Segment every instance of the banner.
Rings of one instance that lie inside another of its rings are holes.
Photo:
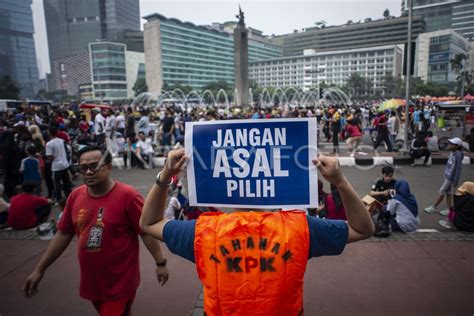
[[[185,150],[190,160],[187,165],[188,191],[190,205],[197,206],[273,209],[316,208],[318,204],[317,170],[311,160],[317,156],[317,121],[312,118],[300,118],[296,119],[240,120],[193,122],[186,123]]]

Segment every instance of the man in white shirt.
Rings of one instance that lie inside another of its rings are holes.
[[[103,145],[105,142],[106,136],[106,132],[105,128],[106,124],[106,120],[103,114],[106,112],[102,110],[102,112],[97,113],[94,120],[94,133],[96,137],[96,141],[99,146]],[[95,109],[96,112],[99,109]]]
[[[137,134],[139,139],[137,143],[137,146],[140,156],[150,165],[148,166],[153,167],[153,157],[154,151],[152,146],[151,143],[146,140],[146,137],[143,131],[141,131]]]
[[[125,135],[125,117],[121,112],[117,111],[115,115],[116,130],[123,135]]]
[[[68,169],[70,165],[67,158],[66,147],[63,139],[57,137],[58,128],[52,125],[49,130],[51,136],[51,140],[46,143],[45,151],[46,159],[52,162],[51,169],[53,173],[54,182],[55,190],[55,197],[56,201],[61,200],[62,196],[62,189],[66,197],[67,198],[71,192],[71,181],[69,176]]]
[[[110,109],[107,113],[106,120],[106,137],[109,138],[113,138],[116,128],[116,118],[114,114]]]
[[[392,112],[390,117],[388,120],[387,127],[389,131],[390,139],[390,140],[392,144],[392,148],[394,148],[395,142],[399,129],[400,122],[395,112]]]

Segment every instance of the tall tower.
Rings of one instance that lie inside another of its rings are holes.
[[[244,14],[239,6],[239,15],[235,16],[240,19],[237,26],[234,30],[234,51],[235,85],[236,90],[235,101],[236,106],[249,106],[249,90],[248,67],[248,31],[245,25]]]
[[[88,44],[100,40],[116,40],[120,38],[121,34],[124,30],[140,30],[139,0],[43,0],[44,6],[49,51],[51,66],[55,60],[88,51]]]
[[[8,75],[20,85],[21,89],[21,95],[32,98],[36,95],[39,79],[34,39],[33,38],[34,31],[31,4],[31,0],[24,1],[12,0],[0,0],[0,76]]]

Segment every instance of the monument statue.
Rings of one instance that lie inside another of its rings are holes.
[[[236,91],[235,104],[240,107],[244,107],[249,105],[249,93],[248,70],[248,31],[245,26],[244,14],[239,4],[239,14],[235,16],[239,19],[237,26],[234,30],[234,52],[235,86]]]
[[[245,26],[244,13],[241,9],[240,4],[239,7],[239,14],[235,16],[239,19],[238,24],[239,25],[241,26]]]

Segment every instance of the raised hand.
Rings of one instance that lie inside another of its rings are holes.
[[[319,155],[317,158],[312,160],[313,164],[317,167],[321,175],[329,182],[337,186],[339,186],[345,179],[340,169],[339,161],[334,157],[330,157]]]
[[[176,175],[180,172],[185,163],[187,159],[185,155],[185,148],[181,149],[171,150],[168,154],[165,164],[162,171],[162,181],[167,180]]]

